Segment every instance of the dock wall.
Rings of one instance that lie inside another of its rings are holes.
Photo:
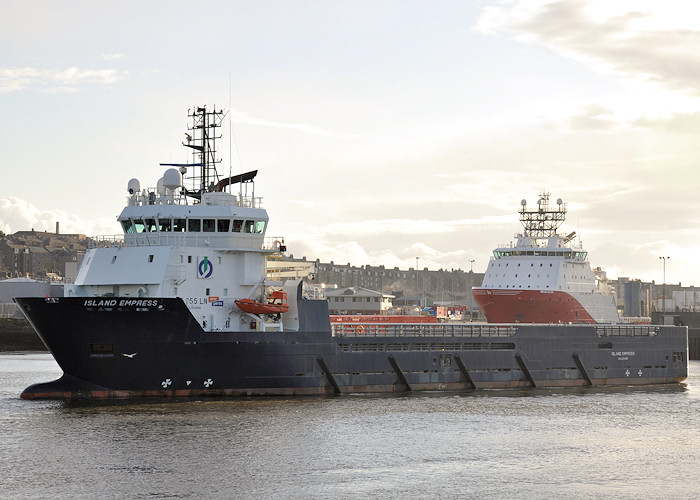
[[[0,318],[0,352],[17,351],[48,351],[27,320],[23,318]]]
[[[689,359],[694,360],[700,360],[700,328],[688,328],[689,354]]]

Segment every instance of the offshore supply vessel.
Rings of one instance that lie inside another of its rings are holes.
[[[167,397],[305,395],[424,390],[439,391],[535,387],[675,383],[687,377],[687,329],[683,327],[587,324],[571,325],[371,322],[330,322],[328,304],[307,281],[269,272],[271,262],[286,250],[283,239],[266,237],[268,215],[254,189],[255,171],[219,179],[215,145],[225,112],[198,106],[190,111],[186,145],[194,156],[189,164],[170,164],[155,189],[142,189],[136,178],[129,181],[127,205],[118,217],[124,235],[94,239],[81,263],[74,284],[65,287],[64,297],[15,299],[64,372],[58,380],[34,384],[23,391],[22,398],[99,399],[163,396]]]
[[[616,323],[620,321],[614,294],[599,270],[597,274],[592,270],[587,257],[588,253],[580,243],[575,243],[575,231],[563,236],[556,232],[566,218],[566,204],[558,198],[556,208],[550,207],[549,202],[550,193],[540,194],[536,209],[528,210],[526,200],[521,200],[520,218],[524,231],[516,236],[516,244],[496,248],[485,272],[482,287],[473,287],[473,296],[489,323]]]

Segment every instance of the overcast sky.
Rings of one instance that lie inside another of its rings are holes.
[[[64,233],[118,234],[115,218],[125,204],[128,179],[138,177],[142,186],[154,186],[164,169],[159,162],[184,162],[191,158],[182,146],[189,107],[207,104],[231,109],[235,153],[229,161],[229,144],[220,148],[234,173],[258,169],[256,189],[270,215],[269,236],[284,236],[291,254],[344,264],[414,267],[461,269],[483,272],[494,247],[509,242],[520,229],[517,213],[522,198],[534,206],[543,189],[568,203],[569,217],[563,231],[577,230],[594,266],[604,267],[610,275],[663,281],[662,256],[668,256],[666,282],[700,285],[700,140],[700,4],[694,1],[592,0],[530,1],[139,1],[5,1],[0,19],[0,229],[6,233],[30,229],[53,231],[58,220]]]

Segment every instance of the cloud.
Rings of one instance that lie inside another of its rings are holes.
[[[700,30],[689,28],[681,29],[664,27],[663,21],[674,8],[665,4],[646,4],[642,13],[633,2],[626,8],[614,7],[611,3],[591,0],[562,0],[546,3],[523,0],[513,4],[485,7],[475,29],[486,34],[505,32],[511,33],[518,40],[541,45],[555,52],[577,60],[592,63],[602,69],[609,70],[694,96],[700,95],[700,61],[697,57],[697,47],[700,40]],[[677,25],[682,23],[687,9],[675,9]]]
[[[128,76],[128,71],[120,71],[112,69],[97,70],[72,67],[61,70],[42,70],[24,67],[26,68],[0,68],[0,93],[16,92],[29,88],[37,89],[43,92],[68,92],[80,90],[75,86],[95,84],[112,84]]]
[[[571,130],[578,131],[585,131],[608,130],[617,126],[614,118],[614,112],[602,106],[596,104],[592,104],[582,109],[579,114],[572,116],[569,121],[569,126]]]
[[[124,54],[118,53],[115,53],[111,54],[102,54],[101,56],[102,60],[108,61],[113,60],[121,59],[124,58]]]
[[[512,222],[510,216],[485,216],[480,218],[443,221],[424,219],[378,219],[358,221],[343,223],[331,223],[324,226],[324,233],[349,236],[358,235],[369,236],[414,235],[443,234],[464,230],[469,227],[488,225]]]
[[[391,248],[369,249],[366,244],[356,240],[337,243],[322,238],[316,239],[304,238],[300,240],[293,238],[287,239],[288,247],[296,258],[304,256],[313,260],[318,259],[322,262],[340,264],[349,263],[353,266],[371,265],[376,266],[383,265],[387,268],[397,267],[401,269],[416,268],[416,256],[420,257],[417,264],[420,269],[427,268],[431,270],[444,269],[464,269],[464,265],[469,266],[469,255],[474,254],[467,249],[460,249],[444,251],[423,243],[417,242],[401,248]]]
[[[33,68],[0,68],[0,93],[11,92],[20,90],[31,84],[33,82],[40,78],[41,73],[37,70]]]
[[[255,118],[249,116],[243,112],[231,109],[232,117],[237,123],[276,128],[296,130],[303,133],[328,137],[345,138],[355,138],[360,137],[359,135],[349,134],[337,134],[323,130],[315,126],[304,124],[290,124],[282,122],[278,122]]]
[[[700,126],[700,111],[693,113],[669,113],[655,118],[645,117],[641,117],[634,121],[635,126],[680,134],[691,134],[694,136]]]
[[[53,74],[53,79],[63,84],[78,84],[83,82],[88,83],[103,83],[110,84],[119,80],[121,75],[129,74],[126,72],[120,72],[111,69],[105,70],[81,70],[75,66]]]
[[[60,233],[74,233],[85,234],[89,236],[113,234],[120,229],[113,219],[97,219],[89,222],[74,214],[68,214],[60,210],[51,210],[41,209],[26,201],[15,197],[0,199],[0,231],[9,234],[19,231],[34,229],[38,231],[55,231],[56,222],[59,222]]]

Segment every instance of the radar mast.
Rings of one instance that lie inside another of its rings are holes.
[[[192,149],[193,159],[192,167],[199,167],[199,175],[193,175],[190,179],[193,185],[191,191],[186,189],[186,195],[199,199],[204,192],[213,192],[219,180],[217,166],[222,161],[216,157],[216,140],[221,138],[217,131],[221,125],[227,113],[214,107],[213,111],[207,111],[206,106],[188,110],[188,116],[192,121],[188,129],[192,134],[186,134],[187,140],[183,145]]]
[[[524,236],[539,238],[547,238],[557,236],[557,228],[565,221],[566,211],[566,204],[559,198],[557,201],[558,209],[550,209],[549,204],[550,193],[545,192],[540,195],[537,203],[539,207],[535,210],[528,210],[526,206],[526,200],[521,200],[520,221],[524,228]]]
[[[221,139],[221,135],[217,135],[216,129],[222,126],[222,122],[228,112],[220,110],[207,111],[206,106],[188,109],[188,116],[192,121],[188,128],[190,133],[186,133],[186,142],[181,143],[185,146],[192,149],[193,163],[182,164],[178,163],[161,163],[160,166],[168,166],[179,167],[184,179],[190,180],[191,189],[183,186],[185,195],[200,201],[203,193],[215,191],[219,181],[217,166],[222,160],[216,158],[216,140]],[[193,168],[192,174],[187,177],[188,168]]]

